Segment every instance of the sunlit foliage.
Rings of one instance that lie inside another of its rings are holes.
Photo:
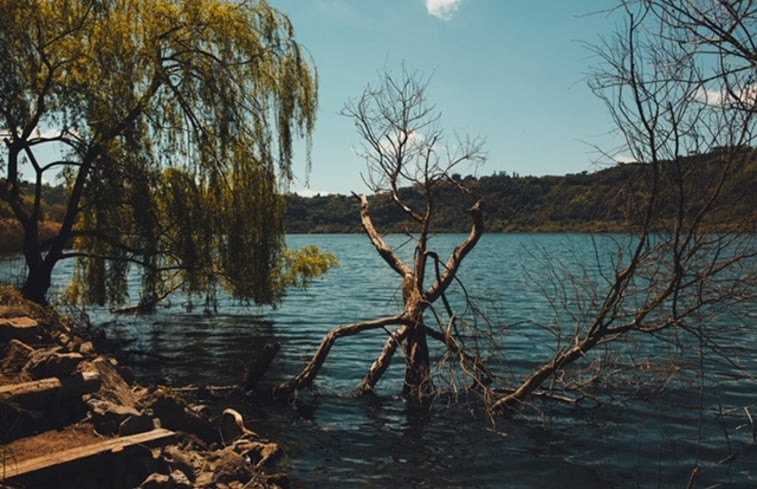
[[[6,162],[2,196],[26,230],[25,253],[30,272],[24,290],[27,297],[43,301],[52,268],[62,257],[77,256],[77,295],[98,303],[124,301],[128,268],[137,263],[143,271],[143,292],[149,299],[176,288],[208,292],[222,285],[238,297],[262,303],[275,302],[283,293],[278,266],[285,261],[283,235],[283,201],[281,196],[292,177],[293,140],[299,136],[308,140],[314,126],[317,104],[317,80],[314,68],[304,56],[288,18],[263,1],[191,0],[0,0],[0,105]],[[61,171],[71,192],[60,232],[45,255],[36,234],[40,195],[30,205],[19,192],[21,159],[30,162],[37,184]],[[53,144],[66,148],[60,161],[44,162],[40,150]],[[68,254],[64,247],[73,237],[76,251]]]

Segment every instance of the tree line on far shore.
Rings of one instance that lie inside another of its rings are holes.
[[[560,176],[520,176],[503,172],[481,177],[453,175],[452,181],[439,187],[438,210],[432,223],[433,232],[465,232],[469,217],[465,210],[478,200],[482,200],[487,232],[609,232],[629,230],[628,206],[634,201],[629,185],[645,167],[640,163],[626,163],[596,171]],[[294,194],[289,196],[285,222],[286,232],[296,234],[321,233],[362,233],[358,200],[351,196],[336,194],[305,197]],[[721,211],[710,216],[709,228],[713,230],[736,230],[754,232],[757,215],[757,198],[752,190],[757,187],[757,149],[742,148],[743,155],[724,196],[730,203]],[[369,197],[377,225],[388,232],[404,232],[408,227],[407,216],[396,208],[386,195],[377,194]],[[45,184],[42,217],[51,234],[65,212],[66,189],[61,185],[53,186]],[[701,185],[703,190],[719,169],[719,150],[703,155],[695,155],[685,158],[685,167],[698,177],[691,180],[693,186]],[[19,251],[23,238],[21,229],[12,219],[12,214],[6,203],[0,203],[0,251]],[[412,187],[404,187],[399,192],[410,202],[421,198]],[[463,182],[472,190],[468,195],[457,192],[454,179]],[[659,205],[671,207],[675,193],[671,191]],[[34,185],[25,182],[23,194],[34,195]],[[688,190],[696,193],[696,187]]]
[[[469,224],[468,208],[480,198],[483,208],[486,232],[626,232],[634,226],[633,215],[628,212],[634,204],[634,192],[644,193],[638,173],[644,171],[645,164],[627,163],[588,173],[541,177],[510,175],[505,172],[479,177],[454,175],[449,183],[438,187],[437,210],[431,224],[434,232],[457,233],[466,231]],[[336,194],[308,197],[290,195],[286,217],[287,233],[362,233],[359,210],[360,204],[354,197]],[[754,232],[757,204],[753,189],[757,187],[757,149],[742,148],[742,157],[722,196],[730,203],[708,217],[707,227],[712,230],[736,230]],[[721,149],[702,155],[693,155],[683,159],[684,167],[696,177],[689,180],[692,187],[688,192],[704,191],[719,170]],[[405,232],[408,228],[407,216],[392,203],[388,195],[377,194],[369,197],[376,225],[387,232]],[[660,203],[661,210],[668,208],[672,219],[676,192],[671,188]],[[411,203],[422,198],[410,186],[399,190],[404,199]],[[462,181],[472,191],[466,195],[457,191],[454,180]],[[673,172],[673,165],[668,165],[668,171]]]
[[[45,240],[51,239],[56,234],[65,215],[67,192],[63,185],[52,185],[43,183],[40,219],[40,239]],[[9,205],[0,199],[0,252],[16,252],[22,250],[24,236],[22,227],[15,217]],[[21,182],[21,192],[30,205],[35,194],[35,184],[28,182]]]

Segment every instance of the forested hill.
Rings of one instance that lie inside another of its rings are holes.
[[[522,177],[502,173],[483,177],[454,177],[472,189],[470,195],[464,195],[451,185],[441,185],[435,198],[436,213],[432,223],[433,232],[468,232],[470,223],[467,211],[476,200],[482,199],[486,232],[509,232],[528,231],[537,232],[564,231],[595,232],[632,230],[643,210],[635,202],[644,202],[651,178],[651,166],[641,164],[625,164],[595,172],[562,176]],[[712,230],[733,229],[756,232],[757,226],[757,149],[743,149],[706,224]],[[289,199],[286,227],[288,233],[361,233],[358,202],[353,196],[335,195],[304,197],[293,195]],[[718,152],[686,158],[680,166],[686,182],[685,193],[690,200],[685,204],[693,217],[707,196],[696,190],[720,177],[723,167]],[[376,227],[382,232],[400,232],[410,229],[403,213],[384,196],[370,197],[371,211]],[[63,216],[66,193],[62,186],[52,187],[45,185],[43,191],[42,216],[45,221],[44,236],[50,236]],[[6,203],[0,201],[0,251],[18,251],[23,239],[21,230]],[[658,204],[664,209],[674,209],[676,167],[670,163],[662,166],[660,184],[663,189]],[[408,202],[419,205],[421,200],[411,187],[400,191]],[[34,192],[33,184],[25,184],[22,192],[29,200]],[[666,213],[672,221],[673,210]]]
[[[643,202],[651,187],[652,173],[650,165],[634,163],[619,165],[592,173],[572,174],[563,176],[521,177],[504,173],[480,177],[454,177],[472,189],[466,197],[450,184],[440,186],[435,201],[438,210],[432,224],[434,232],[467,232],[470,224],[467,210],[478,199],[482,199],[487,232],[612,231],[629,230],[640,221],[643,210],[634,203]],[[739,149],[738,163],[732,170],[707,224],[712,230],[735,229],[754,232],[757,219],[757,149]],[[302,197],[293,194],[290,198],[286,222],[288,233],[347,233],[360,232],[359,206],[355,197],[342,195]],[[686,203],[691,219],[709,197],[698,191],[722,176],[723,166],[719,151],[708,154],[687,157],[677,165],[670,163],[662,164],[659,182],[661,190],[658,204],[672,223],[677,175],[684,175],[685,195],[696,196]],[[383,232],[401,232],[408,227],[405,215],[384,196],[371,196],[371,213],[377,228]],[[420,204],[419,196],[409,187],[400,192],[408,202]],[[662,228],[668,225],[664,220],[656,225]]]

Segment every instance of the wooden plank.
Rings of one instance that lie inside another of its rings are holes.
[[[175,433],[166,429],[158,428],[151,431],[128,436],[109,439],[100,442],[77,447],[21,461],[17,463],[8,462],[4,470],[0,470],[0,481],[12,479],[22,475],[41,471],[108,452],[118,453],[131,446],[143,444],[152,446],[159,443],[167,443],[174,437]]]

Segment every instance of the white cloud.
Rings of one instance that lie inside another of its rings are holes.
[[[725,90],[698,88],[695,94],[696,99],[709,105],[718,106],[736,106],[753,107],[757,106],[757,84],[750,84],[738,89],[734,94]]]
[[[424,135],[412,130],[406,133],[406,138],[403,138],[403,132],[399,132],[394,135],[386,135],[380,142],[381,150],[386,154],[390,156],[395,155],[398,150],[401,139],[404,139],[403,144],[404,146],[403,151],[406,153],[412,153],[421,150],[425,141]]]
[[[429,14],[445,21],[450,20],[455,12],[459,9],[462,0],[425,0],[426,8]]]
[[[627,155],[625,154],[620,153],[613,155],[612,158],[616,164],[620,164],[637,163],[638,161],[632,156]]]

